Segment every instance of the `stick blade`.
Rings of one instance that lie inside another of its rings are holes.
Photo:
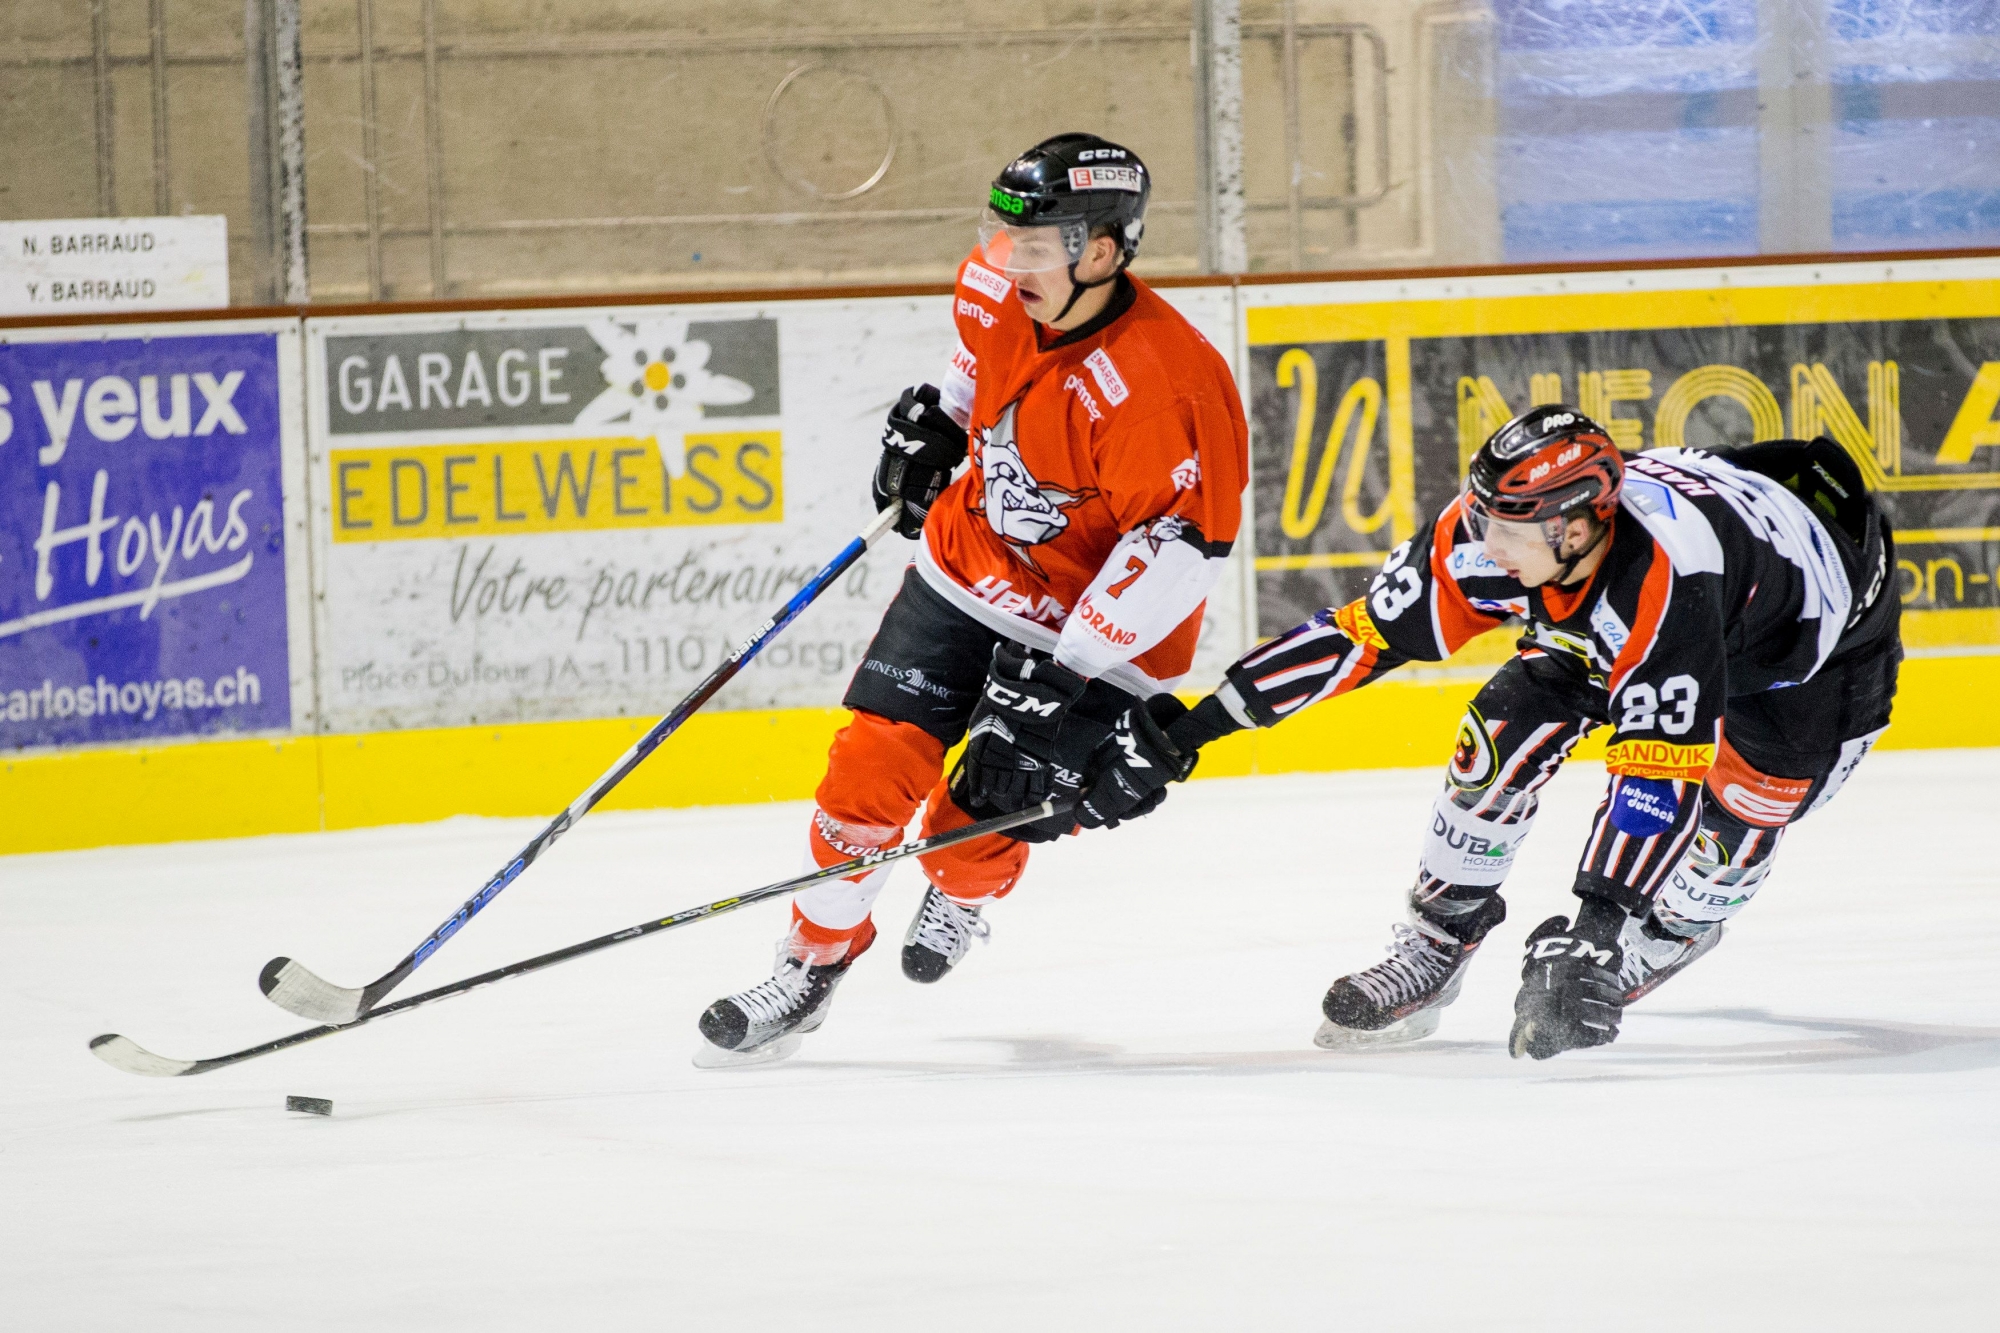
[[[291,1013],[323,1024],[342,1025],[354,1022],[361,1014],[365,998],[364,988],[351,989],[333,985],[289,958],[277,957],[267,963],[260,975],[259,984],[262,993],[275,1004]]]
[[[186,1075],[196,1071],[197,1061],[175,1060],[155,1055],[124,1036],[116,1034],[103,1034],[92,1039],[89,1044],[92,1053],[112,1067],[131,1074],[154,1077],[170,1077]]]

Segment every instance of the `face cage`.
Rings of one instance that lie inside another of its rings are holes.
[[[1081,260],[1089,239],[1089,226],[1081,220],[1070,219],[1055,223],[1023,224],[1012,222],[989,208],[982,219],[979,229],[980,253],[988,266],[1007,274],[1050,272],[1071,269]]]

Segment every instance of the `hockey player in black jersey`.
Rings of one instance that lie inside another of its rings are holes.
[[[1393,550],[1361,600],[1322,612],[1236,661],[1219,689],[1188,711],[1160,698],[1130,709],[1089,773],[1082,822],[1090,826],[1146,812],[1206,742],[1247,726],[1273,726],[1310,705],[1355,689],[1408,661],[1442,661],[1477,634],[1512,621],[1525,624],[1516,655],[1492,676],[1468,707],[1431,819],[1405,924],[1396,925],[1387,960],[1334,982],[1316,1042],[1328,1049],[1412,1040],[1433,1033],[1483,938],[1506,917],[1500,889],[1538,810],[1538,794],[1583,735],[1609,724],[1608,782],[1572,884],[1580,907],[1530,931],[1509,1051],[1538,1058],[1615,1040],[1621,1011],[1719,943],[1723,926],[1767,877],[1785,827],[1829,801],[1887,726],[1901,654],[1891,532],[1850,457],[1833,441],[1773,441],[1722,453],[1663,448],[1623,458],[1599,425],[1569,408],[1549,405],[1507,422],[1475,455],[1463,492],[1417,535]]]

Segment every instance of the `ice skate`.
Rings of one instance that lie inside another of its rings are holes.
[[[1680,935],[1650,912],[1645,918],[1629,918],[1621,929],[1619,940],[1621,955],[1619,983],[1623,991],[1623,1004],[1628,1005],[1651,992],[1720,943],[1725,928],[1718,922],[1691,935]]]
[[[1442,1009],[1457,999],[1466,967],[1478,946],[1463,944],[1419,919],[1416,924],[1397,923],[1386,961],[1336,981],[1322,1002],[1325,1018],[1314,1037],[1315,1045],[1332,1051],[1405,1043],[1427,1037],[1438,1029]]]
[[[817,965],[793,955],[787,942],[780,945],[774,975],[752,988],[715,1001],[700,1017],[698,1026],[704,1039],[693,1059],[699,1068],[732,1068],[780,1061],[798,1050],[802,1037],[822,1026],[838,983],[862,950],[852,950],[837,962]]]
[[[965,956],[974,940],[985,941],[990,933],[990,925],[981,918],[979,907],[961,904],[928,884],[923,901],[907,932],[901,956],[903,974],[913,981],[928,984],[941,979]]]

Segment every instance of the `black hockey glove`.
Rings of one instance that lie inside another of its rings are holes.
[[[1116,721],[1112,735],[1094,751],[1084,777],[1084,793],[1076,811],[1077,822],[1085,828],[1115,828],[1123,820],[1140,818],[1156,809],[1166,798],[1168,784],[1186,779],[1196,766],[1199,748],[1190,744],[1184,750],[1167,728],[1190,710],[1171,694],[1160,694],[1132,704]]]
[[[1120,821],[1148,815],[1164,801],[1168,784],[1185,779],[1194,769],[1201,746],[1243,727],[1212,694],[1188,710],[1170,695],[1158,695],[1131,706],[1115,725],[1113,736],[1097,747],[1087,765],[1077,817],[1083,827],[1116,827]]]
[[[967,456],[967,434],[940,405],[940,390],[928,384],[905,389],[889,415],[882,439],[883,452],[872,481],[872,494],[878,512],[900,499],[903,506],[895,530],[906,539],[918,537],[929,510],[951,479],[952,472]]]
[[[1587,901],[1578,913],[1577,929],[1564,916],[1551,917],[1533,930],[1527,939],[1522,988],[1516,997],[1516,1016],[1510,1039],[1510,1053],[1515,1059],[1525,1055],[1541,1060],[1571,1049],[1610,1044],[1617,1038],[1624,992],[1619,982],[1621,956],[1615,923],[1594,919],[1620,912],[1615,906]]]
[[[1080,779],[1081,757],[1073,764],[1059,764],[1059,738],[1066,715],[1087,686],[1084,678],[1048,658],[1005,639],[996,644],[985,689],[971,716],[968,741],[949,786],[960,808],[979,818],[1025,810],[1050,798],[1073,794]],[[1068,814],[1010,831],[1006,836],[1029,842],[1053,840],[1075,826],[1075,815]]]

